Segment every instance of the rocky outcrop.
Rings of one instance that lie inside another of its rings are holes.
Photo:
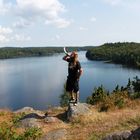
[[[18,110],[13,113],[17,114],[21,114],[21,117],[23,113],[23,117],[20,118],[18,127],[25,128],[31,128],[33,127],[38,128],[42,128],[46,125],[50,125],[51,122],[53,126],[54,125],[57,124],[61,124],[64,122],[61,119],[62,114],[61,114],[57,116],[53,116],[51,111],[47,110],[47,113],[44,112],[39,110],[34,110],[33,108],[29,107],[25,107],[23,108]],[[66,140],[67,130],[63,128],[61,128],[57,129],[51,130],[45,134],[43,134],[43,136],[38,140]],[[52,110],[56,110],[57,111],[63,109],[59,107],[60,108],[52,108]],[[66,117],[65,118],[66,120]]]
[[[39,110],[34,110],[33,108],[29,107],[24,107],[24,108],[14,111],[14,113],[20,113],[31,114],[33,114],[31,113],[36,114],[43,117],[45,115],[44,112],[43,112]]]
[[[140,126],[139,128],[135,129],[137,130],[131,131],[133,133],[129,136],[128,140],[140,140]]]
[[[44,124],[47,123],[57,123],[62,122],[61,120],[56,117],[52,116],[48,116],[47,113],[42,112],[42,111],[32,109],[34,108],[29,107],[25,107],[19,110],[15,111],[15,113],[25,113],[25,115],[20,119],[19,126],[20,127],[28,128],[33,127],[41,128],[43,122]]]
[[[16,114],[24,114],[24,116],[20,118],[18,127],[27,128],[35,127],[37,128],[41,128],[42,126],[42,125],[40,121],[41,120],[45,118],[45,116],[44,112],[43,112],[39,110],[34,110],[33,108],[29,107],[25,107],[16,111],[13,112]]]
[[[38,140],[66,140],[66,137],[67,133],[66,129],[56,129],[58,130],[54,130],[49,132],[40,139]]]
[[[29,107],[25,107],[23,108],[22,108],[18,110],[14,111],[14,113],[31,113],[35,110],[33,108]]]
[[[140,140],[140,128],[137,129],[133,131],[127,131],[115,133],[109,135],[102,139],[103,140]]]
[[[102,139],[103,140],[127,140],[131,134],[131,131],[126,131],[122,132],[119,132],[111,134]]]
[[[91,113],[90,108],[89,110],[88,104],[84,103],[79,103],[76,105],[75,105],[72,103],[70,103],[67,111],[67,120],[71,121],[72,119],[81,115],[86,115],[90,113]]]
[[[35,127],[38,128],[43,128],[43,136],[38,140],[66,140],[70,135],[69,131],[72,130],[67,127],[68,122],[73,123],[74,121],[81,120],[83,121],[85,117],[90,116],[95,114],[92,109],[91,106],[85,103],[79,103],[76,105],[70,103],[66,112],[66,108],[63,108],[63,109],[59,107],[53,108],[48,109],[46,113],[42,111],[38,110],[34,110],[33,108],[29,107],[25,107],[14,112],[16,114],[22,117],[19,121],[19,125],[16,127],[27,128]],[[116,132],[111,134],[110,134],[102,139],[103,140],[140,140],[140,127],[135,130],[131,131]],[[84,116],[83,118],[81,117]]]
[[[44,118],[44,122],[49,123],[56,123],[61,121],[56,117],[47,116]]]
[[[29,128],[33,127],[37,128],[41,128],[42,125],[40,123],[37,119],[33,118],[25,118],[27,119],[22,119],[19,124],[20,127],[25,128]]]

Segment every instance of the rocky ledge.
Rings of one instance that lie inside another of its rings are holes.
[[[131,131],[126,131],[114,133],[109,135],[102,139],[103,140],[140,140],[140,127],[135,130]]]
[[[91,110],[89,109],[89,105],[85,103],[79,103],[76,105],[72,105],[74,104],[70,103],[67,111],[67,120],[70,121],[71,121],[77,117],[83,115],[87,115],[91,113]]]
[[[76,106],[72,104],[69,104],[68,108],[64,110],[64,108],[58,107],[51,109],[54,111],[52,112],[57,114],[53,115],[52,114],[48,109],[47,112],[47,113],[43,111],[37,110],[32,109],[34,108],[29,107],[25,107],[21,109],[14,112],[16,114],[22,113],[26,114],[20,119],[19,126],[17,127],[26,128],[36,127],[39,128],[44,128],[44,126],[48,126],[46,127],[49,128],[53,127],[53,129],[51,129],[47,130],[39,140],[66,140],[69,132],[71,130],[67,129],[67,125],[69,122],[73,122],[74,119],[78,117],[90,115],[90,113],[95,113],[93,112],[92,112],[89,105],[85,103],[78,103]],[[140,127],[135,130],[131,131],[116,132],[105,137],[101,140],[140,140]],[[56,113],[58,110],[59,110],[59,113]],[[54,126],[58,126],[54,128]]]
[[[19,122],[19,126],[17,127],[26,128],[24,129],[34,127],[38,128],[42,128],[46,125],[56,125],[61,124],[61,125],[67,122],[67,123],[73,120],[74,118],[79,116],[80,115],[86,115],[91,112],[87,104],[85,103],[79,103],[75,106],[72,104],[70,104],[67,110],[62,114],[56,116],[54,115],[50,115],[49,109],[47,113],[43,111],[37,110],[32,109],[34,108],[29,107],[25,107],[14,112],[16,114],[20,114],[24,113],[25,115],[21,118]],[[39,140],[63,140],[67,139],[67,130],[65,128],[61,128],[60,126],[60,128],[53,130],[48,131],[47,133],[42,136]],[[54,112],[62,109],[59,107],[55,108],[53,108],[54,110]]]

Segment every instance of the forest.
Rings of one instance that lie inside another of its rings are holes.
[[[18,47],[2,47],[4,48],[0,48],[0,59],[14,58],[23,57],[41,56],[45,56],[52,55],[56,53],[62,53],[63,51],[63,47],[28,47],[24,48]],[[87,50],[88,47],[68,47],[68,51],[78,50],[77,51],[83,50]]]
[[[100,46],[96,47],[89,48],[86,54],[86,57],[90,60],[99,60],[104,61],[111,62],[119,64],[123,64],[124,65],[133,67],[140,68],[140,43],[136,43],[132,42],[130,43],[127,42],[123,43],[107,43]]]

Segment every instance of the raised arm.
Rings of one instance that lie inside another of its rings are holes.
[[[71,58],[69,57],[71,56],[67,55],[62,58],[64,61],[67,61]]]

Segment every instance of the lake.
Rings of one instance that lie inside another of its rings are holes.
[[[67,66],[68,66],[67,62],[63,61],[62,58],[64,54],[57,54],[57,55],[42,57],[32,57],[24,58],[10,59],[0,60],[0,108],[9,108],[15,110],[23,107],[28,106],[32,107],[36,109],[41,109],[43,110],[50,106],[55,106],[59,105],[60,100],[60,96],[63,92],[64,86],[67,76]],[[92,61],[88,60],[85,56],[85,51],[82,52],[79,52],[79,58],[81,65],[84,70],[84,72],[80,80],[80,99],[83,103],[89,95],[91,95],[94,88],[99,86],[102,84],[106,89],[111,91],[115,88],[117,84],[124,87],[127,83],[129,76],[132,80],[136,75],[140,77],[140,71],[135,69],[124,67],[120,65],[106,63],[99,61]]]

